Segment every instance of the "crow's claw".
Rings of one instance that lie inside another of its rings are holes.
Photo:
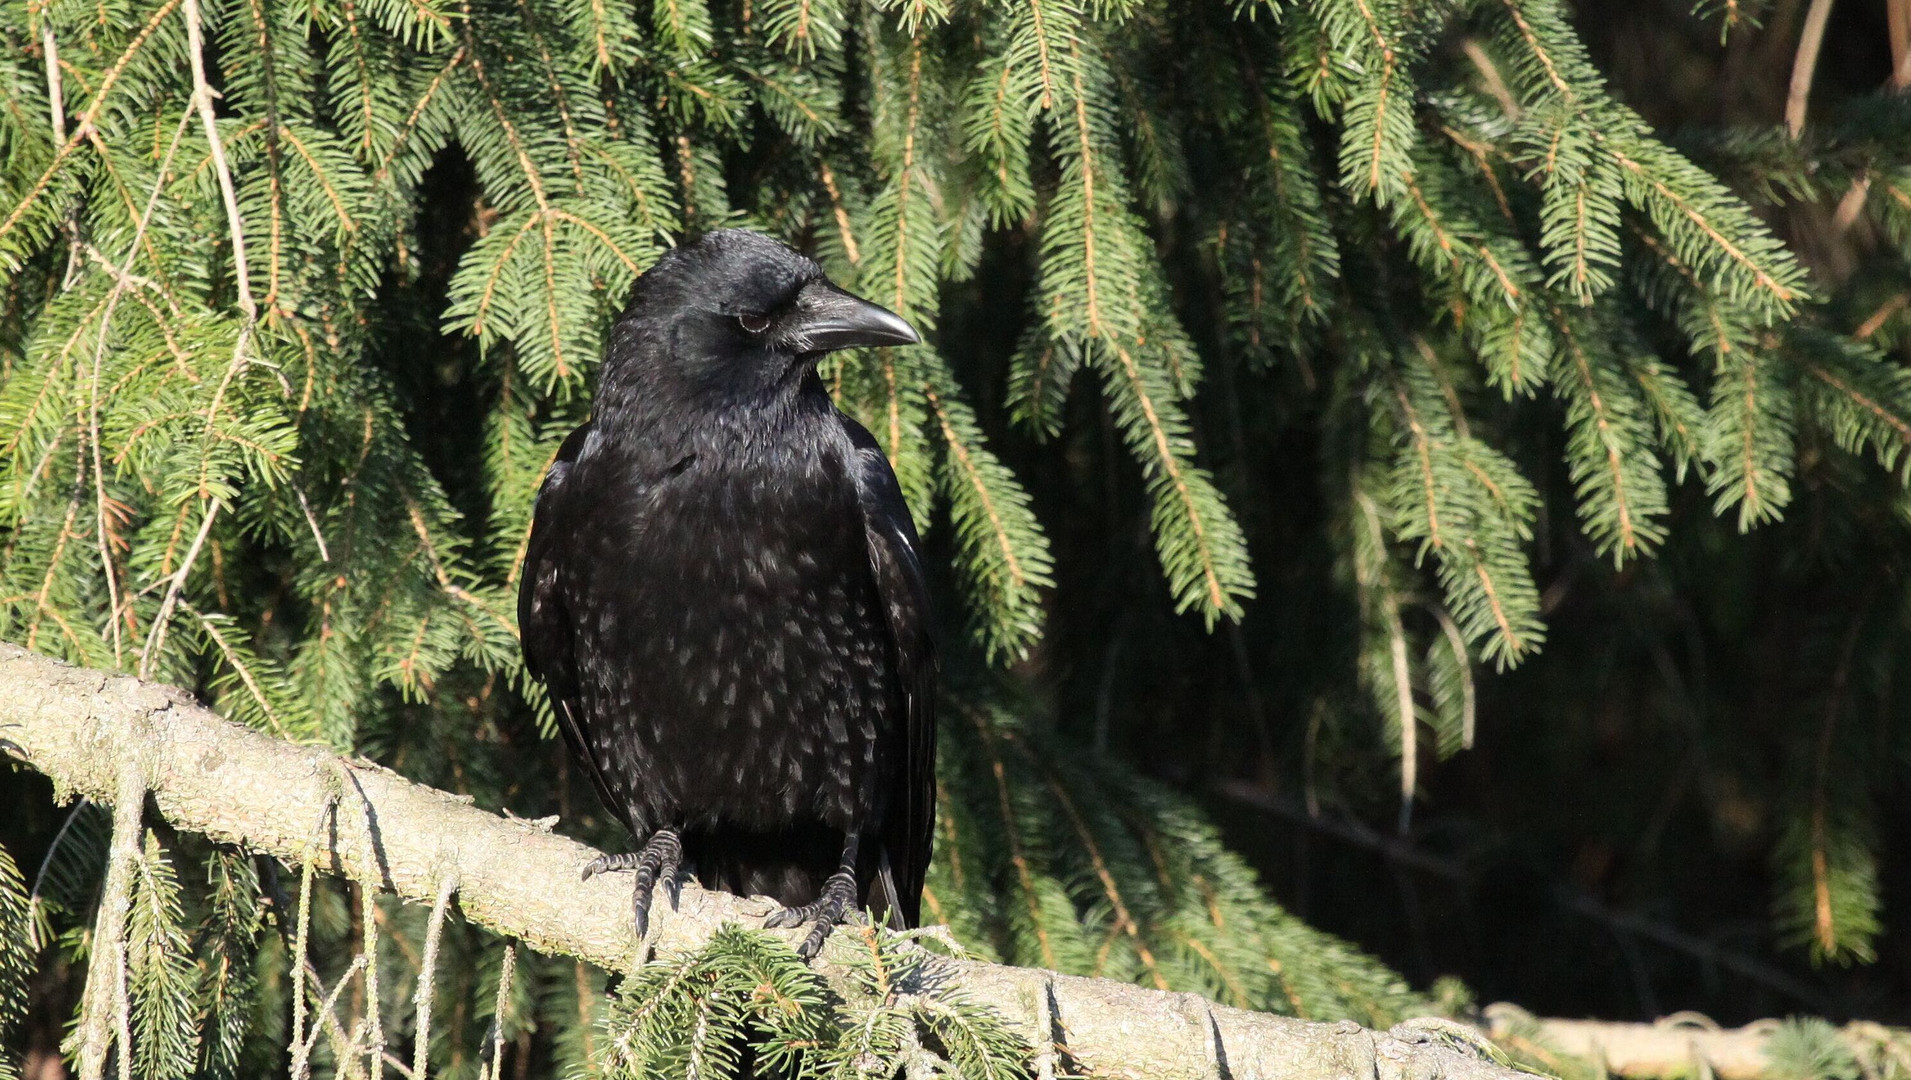
[[[764,924],[767,929],[785,929],[806,923],[815,917],[823,906],[821,900],[797,907],[788,907],[780,909],[768,917]]]
[[[642,857],[642,852],[628,852],[619,854],[600,856],[584,866],[581,873],[582,880],[588,880],[595,875],[637,868]]]
[[[673,911],[677,908],[679,893],[677,879],[682,854],[681,839],[675,829],[661,829],[654,833],[639,852],[601,856],[585,866],[581,874],[585,880],[596,874],[627,870],[636,870],[633,894],[633,911],[636,934],[640,940],[647,936],[649,916],[655,886],[661,879]]]
[[[841,870],[829,878],[818,900],[800,907],[781,909],[770,916],[764,925],[772,930],[814,923],[809,933],[798,947],[798,955],[805,961],[812,959],[820,952],[831,931],[844,920],[846,913],[853,912],[856,899],[856,883],[853,871]]]

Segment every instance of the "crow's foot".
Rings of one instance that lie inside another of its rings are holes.
[[[582,876],[586,880],[597,874],[628,870],[636,870],[633,898],[633,911],[636,934],[641,941],[647,934],[649,917],[655,885],[661,881],[673,911],[677,908],[679,896],[678,874],[682,852],[680,835],[673,829],[661,829],[654,833],[640,851],[599,857],[583,867]]]
[[[765,924],[766,928],[779,929],[813,923],[811,930],[797,949],[799,956],[806,961],[816,956],[834,927],[845,920],[846,915],[853,914],[856,897],[856,883],[853,871],[840,870],[828,879],[818,900],[799,907],[781,909],[769,917]]]
[[[642,852],[628,852],[614,855],[602,855],[587,864],[581,871],[581,876],[584,881],[598,874],[628,870],[637,867],[642,856]]]
[[[797,907],[788,907],[780,909],[769,916],[764,924],[767,929],[782,929],[796,926],[807,922],[814,918],[824,905],[820,900]]]

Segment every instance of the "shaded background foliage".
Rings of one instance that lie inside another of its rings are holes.
[[[1375,1023],[1427,1008],[1438,975],[1539,1011],[1640,1017],[1693,1007],[1730,1021],[1789,1011],[1911,1019],[1904,930],[1906,559],[1911,115],[1891,87],[1901,2],[1834,4],[1802,131],[1783,127],[1806,4],[1530,3],[764,3],[112,3],[6,4],[2,514],[5,635],[35,647],[196,687],[240,721],[367,755],[415,778],[615,845],[518,670],[510,604],[532,491],[559,438],[584,415],[602,329],[635,273],[678,234],[724,223],[761,227],[814,250],[837,278],[933,329],[930,348],[845,357],[825,370],[839,399],[885,441],[929,539],[950,644],[943,829],[928,909],[985,956],[1193,989],[1248,1006]],[[150,1075],[283,1069],[296,875],[159,831],[139,851],[142,1022],[179,1060],[141,1063]],[[41,923],[25,1045],[47,1053],[76,1005],[107,841],[103,813],[56,810],[36,779],[12,774],[1,829]],[[375,1001],[392,1044],[403,1040],[428,917],[317,881],[309,908],[317,975],[349,1022],[314,1051],[327,1067]],[[601,973],[524,956],[501,1033],[521,1069],[579,1065],[600,1051]],[[459,1076],[480,1068],[504,950],[456,919],[444,936],[433,1058]],[[192,100],[193,33],[202,20],[209,101]],[[369,936],[381,978],[349,978]],[[49,40],[66,100],[48,100]],[[1376,952],[1403,980],[1320,929]]]

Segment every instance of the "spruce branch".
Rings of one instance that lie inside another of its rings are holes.
[[[91,387],[88,395],[89,433],[96,507],[96,539],[109,595],[108,619],[111,624],[115,667],[122,665],[120,574],[112,556],[108,522],[108,501],[100,431],[100,377],[113,312],[130,281],[129,273],[158,203],[180,141],[189,122],[189,114],[182,113],[179,124],[160,163],[152,190],[137,221],[133,238],[116,272],[99,325],[93,357]]]
[[[147,1080],[182,1080],[191,1075],[199,1050],[196,994],[199,972],[193,960],[184,921],[178,877],[154,833],[145,829],[143,845],[135,860],[132,899],[127,920],[124,991],[129,997],[129,1016],[132,1039],[123,1036],[120,1057],[122,1077],[131,1069]]]
[[[457,871],[460,907],[469,920],[545,952],[572,955],[616,970],[637,971],[624,883],[577,880],[577,870],[594,852],[575,842],[486,812],[376,767],[284,742],[229,723],[161,686],[80,669],[7,645],[0,655],[0,733],[10,753],[52,777],[62,792],[123,801],[118,816],[137,822],[138,795],[147,776],[160,813],[178,828],[293,861],[304,856],[314,821],[330,810],[340,773],[350,780],[359,813],[342,805],[315,851],[323,870],[419,904],[434,903],[448,867]],[[1097,1075],[1169,1077],[1212,1075],[1218,1058],[1233,1076],[1326,1080],[1351,1076],[1393,1080],[1435,1075],[1451,1080],[1513,1080],[1518,1074],[1482,1056],[1462,1052],[1408,1028],[1374,1033],[1351,1022],[1313,1023],[1218,1006],[1193,995],[978,962],[924,958],[1003,1021],[1028,1031],[1046,997],[1062,1054]],[[659,911],[653,940],[665,956],[691,951],[731,923],[756,924],[768,910],[768,901],[739,899],[686,886],[676,911]],[[855,962],[836,958],[822,969],[831,981],[861,996]],[[851,954],[852,929],[827,956]]]
[[[178,7],[182,0],[166,0],[151,15],[99,81],[86,108],[41,174],[26,190],[0,223],[0,241],[6,241],[9,234],[25,225],[31,227],[28,215],[40,207],[42,200],[56,185],[69,159],[81,144],[96,137],[95,126],[109,102],[117,102],[111,92],[163,23]],[[32,248],[32,235],[30,231],[28,239],[0,243],[0,263],[15,271],[24,263],[24,254]]]
[[[37,950],[33,932],[32,903],[17,865],[8,851],[0,845],[0,1046],[14,1046],[15,1030],[27,1014],[29,1002],[29,981],[35,971]],[[0,1049],[0,1080],[20,1080],[19,1063],[10,1049]]]

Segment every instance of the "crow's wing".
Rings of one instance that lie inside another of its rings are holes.
[[[568,542],[576,535],[578,514],[583,501],[565,487],[573,466],[592,426],[589,421],[572,432],[561,445],[539,490],[520,586],[518,618],[527,672],[544,682],[560,730],[575,760],[584,764],[605,807],[620,820],[628,817],[628,809],[616,800],[586,738],[578,686],[572,614],[566,604],[562,577]]]
[[[871,564],[885,608],[897,660],[897,677],[906,702],[901,768],[887,800],[887,813],[880,832],[882,847],[878,883],[891,910],[890,918],[904,929],[918,925],[920,897],[930,856],[935,825],[935,660],[928,590],[920,559],[918,536],[894,471],[875,438],[852,418],[841,418],[855,448],[854,476],[865,521]]]

